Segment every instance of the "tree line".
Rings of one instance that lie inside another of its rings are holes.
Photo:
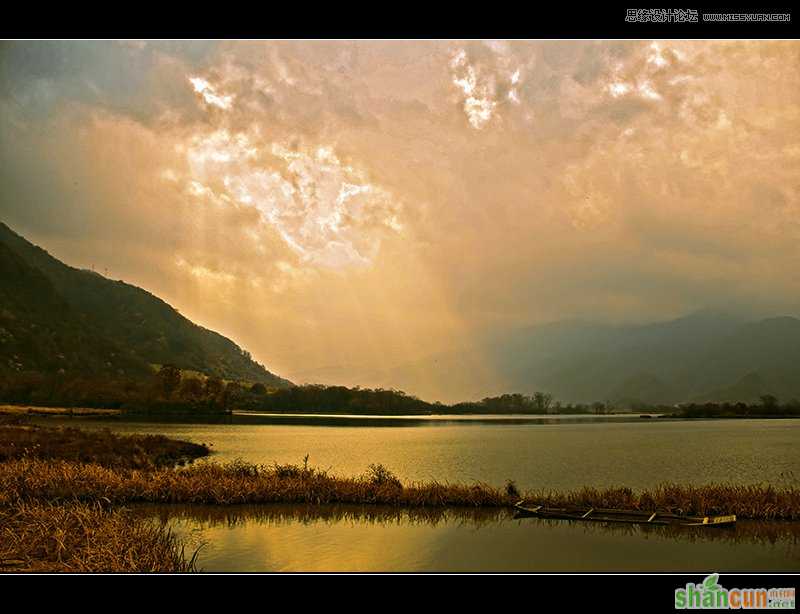
[[[675,415],[680,417],[691,418],[745,417],[779,417],[800,416],[800,400],[795,399],[782,403],[773,395],[762,395],[758,402],[750,403],[741,402],[707,403],[690,403],[679,406],[679,410]]]
[[[274,413],[341,413],[394,415],[413,414],[606,414],[615,410],[612,403],[563,404],[546,392],[504,394],[473,401],[448,404],[427,402],[401,390],[390,389],[316,385],[312,384],[285,388],[270,388],[262,383],[248,383],[186,374],[174,365],[165,365],[149,376],[131,377],[101,375],[78,377],[61,374],[21,373],[0,377],[0,402],[47,406],[109,408],[146,412],[220,413],[236,409]],[[637,405],[635,411],[656,411],[674,416],[692,418],[766,416],[771,417],[800,416],[800,401],[794,400],[782,404],[775,396],[765,395],[756,403],[691,403],[678,406],[656,405]]]
[[[283,412],[387,414],[482,413],[515,413],[538,414],[552,413],[563,409],[549,394],[537,392],[532,395],[507,394],[478,401],[447,405],[437,402],[431,403],[400,390],[391,389],[317,385],[313,384],[274,389],[259,383],[248,383],[224,380],[218,377],[201,377],[186,374],[173,365],[165,365],[148,377],[105,376],[99,375],[78,377],[61,374],[21,373],[0,377],[0,401],[45,406],[116,408],[134,411],[162,412],[222,412],[234,409],[279,413]],[[573,406],[564,406],[574,411]]]

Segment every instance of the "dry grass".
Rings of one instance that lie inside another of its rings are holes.
[[[456,484],[433,482],[403,484],[383,467],[373,467],[365,476],[339,477],[311,468],[288,465],[258,466],[240,462],[223,465],[207,463],[176,470],[162,468],[148,471],[109,468],[94,464],[30,459],[20,459],[0,464],[0,505],[20,500],[69,501],[75,499],[91,502],[101,500],[117,504],[140,502],[226,505],[268,503],[312,504],[372,504],[407,507],[501,507],[513,505],[519,497],[486,484]],[[657,510],[696,515],[735,513],[739,518],[800,520],[800,489],[793,487],[711,485],[696,487],[667,484],[651,490],[636,492],[626,488],[596,489],[586,488],[571,493],[541,492],[526,493],[524,499],[550,505],[573,505],[642,510]]]
[[[142,470],[114,469],[98,465],[63,461],[45,461],[27,458],[0,463],[0,505],[18,500],[68,501],[75,499],[86,501],[106,500],[117,504],[134,502],[211,504],[222,505],[249,503],[349,503],[394,505],[411,507],[438,506],[496,507],[509,505],[513,500],[499,490],[484,484],[466,485],[431,482],[404,485],[384,469],[372,469],[366,475],[350,478],[337,477],[315,469],[292,466],[258,466],[237,462],[224,465],[206,463],[177,470],[168,469]]]
[[[406,508],[394,506],[340,504],[328,505],[308,505],[286,504],[217,506],[209,505],[148,505],[133,506],[133,512],[142,517],[157,518],[165,526],[171,521],[177,519],[210,527],[227,527],[240,526],[250,522],[272,526],[297,523],[308,525],[319,523],[332,524],[343,522],[386,526],[395,524],[437,526],[441,524],[456,524],[476,529],[501,524],[515,517],[514,510],[502,507],[456,508],[448,507]],[[720,541],[737,543],[775,544],[781,542],[800,547],[800,523],[788,521],[764,521],[742,520],[734,527],[719,527],[709,531],[707,527],[590,522],[572,523],[573,528],[588,534],[645,535],[669,540],[677,538],[693,542]],[[538,527],[560,529],[565,526],[565,521],[552,519],[525,519]]]
[[[45,407],[22,405],[0,405],[0,414],[11,415],[47,415],[70,416],[104,416],[119,415],[123,411],[116,409],[86,408],[76,407]]]
[[[191,571],[195,560],[186,561],[180,544],[171,533],[133,516],[128,511],[108,509],[107,502],[101,495],[83,503],[69,496],[67,484],[63,495],[50,501],[45,498],[22,498],[16,488],[0,488],[0,571],[151,572]],[[22,474],[12,480],[10,471],[31,466],[42,467],[68,462],[79,467],[97,467],[144,471],[161,467],[170,467],[209,453],[209,448],[160,436],[120,437],[107,431],[95,432],[69,428],[55,428],[30,425],[25,414],[1,416],[0,429],[0,467],[18,487],[30,477]]]
[[[232,505],[228,506],[208,505],[182,505],[142,504],[130,507],[133,512],[142,517],[156,518],[166,526],[169,522],[177,519],[212,527],[232,527],[254,522],[263,525],[301,524],[306,525],[321,523],[332,525],[342,522],[350,524],[389,525],[424,525],[434,527],[444,524],[452,523],[475,528],[504,522],[513,518],[515,511],[504,507],[425,507],[407,508],[395,506],[345,504],[319,505],[309,504]]]
[[[0,572],[181,572],[194,571],[195,556],[187,560],[182,547],[171,532],[135,516],[124,510],[106,509],[99,504],[80,504],[55,505],[39,502],[29,502],[0,508]]]
[[[204,445],[170,439],[160,435],[119,436],[107,431],[87,431],[70,427],[47,427],[25,424],[24,419],[6,417],[0,424],[0,462],[17,459],[28,458],[70,460],[107,466],[143,469],[184,463],[209,454],[210,450]]]
[[[548,491],[521,493],[510,481],[502,490],[480,482],[472,485],[435,482],[404,483],[382,465],[370,465],[364,476],[338,477],[305,465],[255,465],[239,462],[225,464],[205,463],[174,469],[175,462],[208,454],[207,447],[157,436],[125,436],[74,429],[30,426],[22,416],[5,416],[0,427],[0,571],[155,572],[192,571],[195,557],[187,562],[181,544],[168,530],[118,506],[131,503],[232,505],[273,503],[295,506],[312,515],[322,504],[357,505],[364,509],[383,510],[377,518],[394,518],[392,508],[434,523],[442,518],[434,511],[455,508],[485,510],[491,519],[521,499],[554,506],[574,505],[641,510],[660,510],[692,515],[735,514],[742,519],[777,520],[800,520],[800,487],[777,488],[767,485],[739,486],[728,485],[688,486],[669,484],[638,492],[628,488],[585,489],[563,493]],[[358,512],[371,517],[373,511]]]
[[[800,520],[800,488],[794,487],[777,488],[770,485],[750,485],[746,486],[726,485],[684,486],[667,482],[650,490],[634,491],[629,488],[615,488],[599,489],[586,487],[577,491],[565,493],[546,491],[527,493],[525,501],[556,507],[565,506],[588,506],[592,507],[649,511],[653,510],[698,516],[735,514],[738,518],[768,520]]]

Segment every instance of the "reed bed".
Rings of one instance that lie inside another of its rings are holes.
[[[98,503],[74,503],[58,505],[42,502],[20,502],[11,506],[0,507],[0,572],[194,572],[196,553],[187,560],[183,547],[171,532],[133,515],[126,509],[109,509]]]
[[[136,470],[105,467],[95,464],[22,458],[0,464],[0,505],[20,500],[71,501],[105,501],[116,504],[139,502],[227,505],[253,503],[281,503],[314,504],[345,503],[394,505],[407,507],[440,506],[500,507],[509,505],[514,501],[507,494],[486,484],[463,485],[433,482],[404,485],[380,466],[372,468],[363,476],[345,478],[333,476],[324,471],[287,465],[260,466],[237,462],[226,464],[205,463],[176,470],[170,469]]]
[[[700,486],[689,486],[666,483],[649,490],[635,491],[629,488],[611,488],[601,489],[585,487],[577,491],[565,493],[550,491],[541,491],[526,493],[525,501],[557,507],[564,506],[581,506],[648,511],[656,510],[675,513],[700,516],[734,514],[739,518],[765,520],[800,520],[800,488],[792,486],[777,488],[771,485],[738,485],[716,484]]]
[[[800,553],[800,523],[789,521],[766,521],[745,519],[738,522],[733,527],[718,527],[711,529],[699,526],[691,527],[675,525],[652,525],[644,523],[633,524],[610,522],[571,522],[571,529],[589,535],[645,536],[649,539],[672,541],[676,539],[693,543],[716,542],[734,544],[783,545],[792,553]],[[560,531],[566,525],[564,520],[540,518],[536,519],[537,527]]]
[[[155,517],[165,526],[176,520],[200,524],[204,527],[235,527],[250,523],[272,526],[297,523],[308,525],[320,523],[333,525],[339,522],[362,523],[373,525],[423,525],[432,527],[456,524],[477,530],[497,525],[515,518],[513,509],[497,507],[467,508],[463,507],[417,508],[371,505],[295,505],[291,504],[212,506],[144,505],[132,507],[133,512],[144,517]],[[730,543],[785,544],[795,551],[800,547],[800,522],[778,521],[742,520],[734,527],[720,527],[710,530],[704,527],[593,522],[571,523],[571,529],[589,534],[640,535],[667,540],[679,539],[694,542],[720,541]],[[535,519],[536,527],[557,530],[564,529],[566,521],[553,519]]]
[[[84,407],[54,407],[19,405],[0,405],[0,415],[29,415],[60,416],[108,416],[121,415],[122,411],[118,409],[88,408]]]
[[[313,504],[300,505],[296,504],[244,505],[217,506],[209,505],[141,504],[131,507],[135,513],[144,516],[155,517],[165,524],[172,520],[186,520],[212,527],[235,527],[251,522],[270,525],[278,525],[299,523],[306,525],[321,523],[333,525],[341,522],[377,525],[424,525],[433,527],[450,523],[478,528],[502,522],[513,518],[515,511],[504,507],[425,507],[407,508],[396,506],[345,504],[317,505]]]
[[[796,487],[776,488],[769,485],[735,486],[726,485],[688,486],[669,484],[638,492],[628,488],[584,489],[572,492],[535,491],[520,495],[512,485],[499,489],[480,482],[472,485],[432,482],[404,484],[383,467],[374,465],[363,475],[355,477],[338,477],[313,468],[290,465],[253,465],[241,462],[225,464],[205,463],[178,469],[159,468],[150,470],[105,467],[95,464],[22,458],[0,464],[0,505],[23,501],[104,501],[115,504],[136,503],[174,503],[224,505],[274,503],[305,504],[367,504],[408,507],[508,507],[522,499],[540,504],[556,506],[576,505],[637,510],[656,510],[695,515],[734,514],[743,519],[778,520],[800,520],[800,490]]]
[[[173,466],[210,454],[209,448],[204,445],[170,439],[161,435],[117,435],[108,430],[91,431],[70,427],[48,427],[29,424],[23,417],[5,417],[0,423],[0,462],[24,458],[55,459],[97,464],[110,467],[138,469]]]
[[[511,481],[502,489],[484,483],[466,484],[431,481],[404,483],[382,465],[371,465],[362,476],[342,477],[308,466],[307,459],[303,465],[252,465],[244,462],[185,464],[210,452],[207,446],[172,440],[162,436],[118,436],[110,432],[33,426],[25,416],[0,416],[0,571],[151,572],[194,571],[195,557],[186,558],[181,542],[167,528],[123,507],[128,504],[203,504],[220,513],[219,522],[235,523],[241,519],[236,510],[247,504],[285,504],[281,507],[257,508],[255,513],[273,523],[289,519],[314,522],[320,519],[363,518],[382,523],[414,520],[433,524],[457,517],[464,522],[492,522],[511,512],[510,507],[520,500],[553,506],[584,506],[670,512],[693,515],[736,514],[740,519],[772,520],[800,520],[800,486],[748,485],[683,486],[668,483],[649,490],[635,491],[629,488],[585,488],[571,492],[537,491],[521,493]],[[793,522],[753,532],[760,540],[798,535]]]

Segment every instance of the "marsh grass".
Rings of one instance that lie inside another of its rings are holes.
[[[148,470],[105,467],[95,464],[22,458],[0,464],[0,505],[17,501],[107,501],[115,504],[138,503],[176,503],[222,505],[271,503],[306,504],[370,504],[409,507],[509,507],[521,499],[553,506],[573,505],[638,510],[656,510],[692,515],[735,514],[740,518],[768,520],[800,520],[800,490],[796,487],[775,488],[769,485],[736,486],[728,485],[687,486],[665,484],[649,490],[635,491],[629,488],[583,489],[571,492],[533,491],[519,497],[516,487],[499,489],[484,483],[464,484],[432,481],[403,483],[384,467],[372,466],[363,476],[339,477],[306,465],[253,465],[239,461],[227,464],[205,463],[179,469],[159,468]]]
[[[256,465],[243,462],[185,465],[185,461],[209,454],[207,446],[172,440],[162,436],[119,436],[112,433],[30,425],[24,416],[5,416],[0,418],[0,571],[167,572],[194,570],[196,553],[187,560],[181,543],[163,523],[160,527],[121,506],[135,503],[208,505],[222,511],[250,504],[281,504],[305,510],[303,518],[311,522],[321,508],[331,504],[345,516],[354,512],[346,506],[361,506],[358,515],[385,522],[411,518],[434,524],[451,516],[454,508],[488,514],[487,520],[509,512],[511,506],[520,500],[553,506],[583,506],[669,512],[691,515],[735,514],[741,519],[774,520],[800,520],[800,488],[792,475],[788,486],[756,485],[743,486],[727,485],[687,486],[664,484],[649,490],[635,491],[629,488],[585,488],[571,492],[537,491],[522,493],[511,480],[501,490],[485,483],[464,484],[432,481],[404,483],[382,464],[371,464],[363,475],[343,478],[309,465],[307,456],[301,464]]]
[[[108,430],[98,431],[89,431],[71,427],[53,427],[32,425],[21,417],[5,417],[0,423],[0,462],[24,458],[56,459],[98,464],[103,466],[142,469],[170,466],[188,462],[211,453],[206,445],[174,440],[161,435],[116,435]]]
[[[738,485],[716,484],[700,486],[689,486],[666,483],[649,490],[636,491],[626,487],[600,489],[587,487],[571,492],[540,491],[528,493],[524,499],[530,503],[542,504],[555,507],[574,506],[649,511],[659,511],[698,516],[735,514],[738,518],[766,520],[800,520],[800,488],[795,486],[777,487],[770,485]]]
[[[343,504],[321,505],[308,504],[234,505],[226,506],[204,505],[183,505],[143,504],[131,506],[133,512],[143,517],[156,518],[165,526],[176,520],[211,527],[237,527],[252,522],[264,525],[278,526],[299,523],[305,525],[320,523],[332,525],[342,522],[385,526],[390,525],[421,525],[434,527],[446,524],[456,524],[477,528],[510,520],[515,515],[512,510],[502,507],[425,507],[407,508],[396,506]]]
[[[100,465],[65,461],[46,461],[34,458],[22,458],[0,463],[0,505],[18,500],[71,501],[108,501],[115,504],[139,502],[158,503],[186,503],[224,505],[254,503],[294,503],[303,504],[344,503],[393,505],[413,507],[436,506],[500,507],[510,505],[513,500],[498,489],[479,483],[471,485],[432,482],[403,484],[390,471],[373,469],[361,476],[347,478],[335,476],[314,468],[289,465],[252,465],[241,461],[225,464],[205,463],[175,470],[166,468],[147,470],[105,467]]]
[[[113,416],[122,414],[122,410],[114,409],[93,408],[77,407],[53,407],[18,405],[0,405],[0,415],[34,415],[57,416]]]
[[[332,505],[303,505],[289,504],[220,506],[204,505],[145,505],[131,507],[134,513],[143,517],[156,518],[164,527],[176,522],[202,527],[235,527],[255,523],[260,525],[275,526],[297,524],[310,525],[319,524],[334,525],[340,522],[386,526],[390,525],[419,526],[465,526],[475,530],[500,525],[514,519],[515,513],[512,509],[500,507],[430,507],[406,508],[395,506],[336,504]],[[537,528],[560,530],[567,524],[574,530],[590,534],[608,534],[628,536],[641,535],[668,540],[679,539],[694,542],[718,541],[736,543],[770,544],[785,543],[795,551],[800,547],[800,523],[789,521],[766,521],[742,520],[734,527],[720,527],[713,530],[703,527],[592,522],[571,523],[563,520],[534,518],[523,518],[522,524],[534,523]]]
[[[187,560],[184,549],[172,532],[133,515],[128,510],[107,508],[98,503],[74,503],[59,505],[41,502],[20,502],[15,505],[0,508],[0,572],[182,572],[195,571],[196,552]]]

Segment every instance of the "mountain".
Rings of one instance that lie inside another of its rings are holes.
[[[461,398],[477,399],[503,392],[531,393],[538,390],[548,392],[564,402],[585,403],[607,401],[623,406],[634,406],[641,403],[664,404],[698,401],[751,401],[768,392],[786,400],[800,397],[800,319],[786,316],[750,322],[741,317],[714,311],[702,311],[673,320],[643,325],[613,326],[581,321],[567,321],[515,330],[479,340],[458,350],[399,367],[384,374],[381,382],[414,391],[424,398],[449,401]]]
[[[291,383],[269,372],[236,344],[222,335],[194,324],[161,299],[136,286],[108,279],[96,273],[68,266],[17,234],[0,221],[0,271],[3,280],[0,286],[0,373],[31,371],[88,374],[106,373],[135,375],[151,372],[150,364],[173,364],[177,367],[227,379],[256,381],[272,387],[287,387]]]
[[[625,406],[634,407],[640,404],[657,404],[674,400],[678,396],[673,388],[654,374],[646,372],[637,372],[624,380],[610,391],[606,398],[612,399],[615,404]]]
[[[108,373],[118,369],[135,374],[146,372],[146,363],[122,352],[118,346],[106,338],[95,334],[91,329],[57,292],[48,278],[38,270],[29,266],[5,245],[0,242],[0,364],[0,373],[24,371],[51,372],[65,371],[85,373]]]

